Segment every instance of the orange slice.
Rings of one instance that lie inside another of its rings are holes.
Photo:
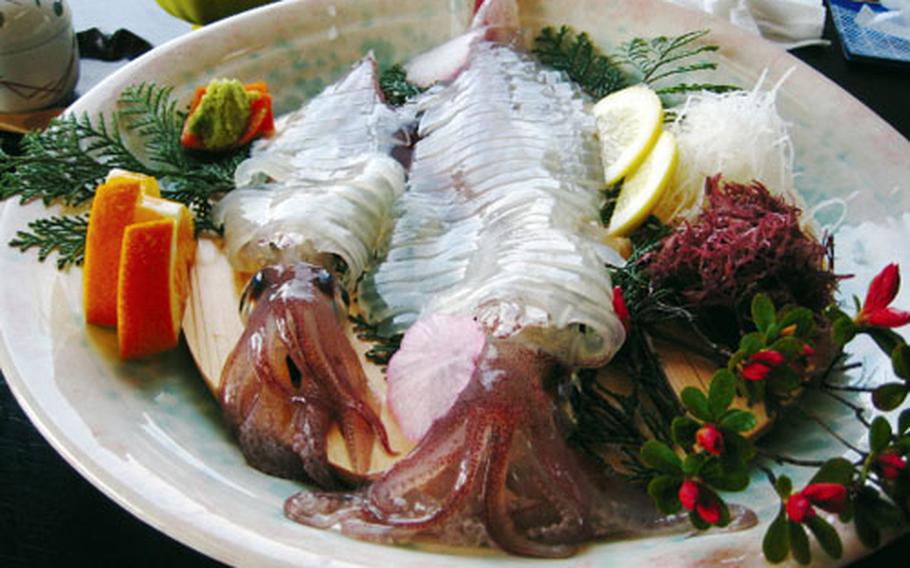
[[[131,224],[124,232],[116,292],[119,348],[121,357],[125,359],[140,357],[171,349],[177,345],[189,287],[189,270],[195,256],[195,243],[189,212],[183,207],[176,219],[172,217]]]
[[[156,178],[151,176],[117,168],[113,168],[108,174],[105,181],[105,185],[109,185],[127,183],[138,183],[143,195],[160,198],[160,189]]]
[[[106,182],[97,188],[93,201],[86,238],[83,272],[83,297],[86,322],[99,325],[115,326],[117,322],[116,299],[116,287],[122,240],[125,227],[135,222],[136,212],[146,194],[159,199],[160,191],[154,178],[128,172],[115,172]]]
[[[125,358],[137,357],[165,350],[176,345],[189,288],[189,270],[195,258],[195,245],[193,220],[187,207],[180,203],[161,198],[157,180],[148,176],[114,169],[105,183],[96,190],[87,234],[83,282],[86,319],[89,323],[118,327],[121,356]]]

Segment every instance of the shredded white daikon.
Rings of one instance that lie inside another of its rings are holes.
[[[788,73],[769,90],[764,89],[765,73],[751,91],[741,91],[719,94],[705,92],[690,97],[669,129],[676,134],[679,152],[679,163],[673,179],[654,214],[666,223],[693,217],[702,209],[705,178],[721,173],[725,180],[743,183],[760,181],[774,194],[783,196],[795,205],[802,206],[801,201],[794,188],[794,153],[788,125],[777,111],[777,94]]]

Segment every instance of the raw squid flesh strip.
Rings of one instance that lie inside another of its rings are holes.
[[[509,47],[491,43],[475,44],[468,65],[450,85],[418,100],[420,119],[407,190],[396,206],[398,217],[386,258],[375,272],[367,275],[360,286],[361,304],[383,333],[400,333],[426,312],[473,315],[493,336],[504,337],[517,334],[569,364],[595,366],[608,361],[624,341],[624,331],[612,308],[612,285],[603,263],[622,261],[602,244],[604,235],[599,219],[603,179],[594,121],[585,98],[561,73],[550,71]]]
[[[269,264],[294,262],[302,260],[337,269],[336,257],[344,262],[338,271],[348,291],[381,251],[391,229],[393,204],[404,189],[405,170],[391,155],[397,148],[409,144],[405,128],[415,120],[412,109],[397,111],[386,105],[378,89],[375,60],[370,55],[353,68],[343,79],[279,122],[277,135],[254,144],[252,156],[238,167],[234,177],[239,188],[226,196],[216,207],[215,220],[225,225],[225,242],[229,259],[236,270],[251,272]]]
[[[485,0],[478,8],[468,32],[452,39],[445,43],[419,55],[405,65],[408,81],[422,87],[429,87],[439,82],[447,82],[453,80],[464,68],[470,56],[473,46],[480,41],[487,40],[505,43],[517,39],[520,24],[517,0]]]

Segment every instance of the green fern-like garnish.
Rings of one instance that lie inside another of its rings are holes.
[[[555,69],[563,71],[586,92],[594,98],[601,98],[625,86],[625,79],[621,70],[609,57],[601,53],[593,44],[585,33],[577,34],[565,25],[558,30],[550,27],[544,28],[536,39],[532,51],[542,63]]]
[[[70,206],[79,206],[92,198],[95,188],[105,177],[112,166],[139,171],[143,166],[128,149],[120,133],[116,117],[107,122],[100,116],[94,121],[87,115],[56,118],[43,132],[26,134],[21,143],[23,155],[13,156],[0,152],[0,200],[18,197],[21,203],[39,200],[48,205],[58,202]]]
[[[700,55],[712,53],[719,48],[715,45],[697,43],[707,34],[706,30],[691,32],[675,37],[662,36],[650,39],[637,38],[621,45],[616,53],[606,54],[600,51],[585,33],[577,33],[566,25],[557,29],[550,27],[544,28],[535,40],[532,51],[543,64],[565,72],[580,88],[593,97],[598,99],[629,85],[639,83],[647,84],[660,95],[671,95],[697,91],[725,92],[739,89],[734,86],[724,84],[672,82],[673,78],[681,78],[690,73],[716,69],[717,63],[707,60],[692,60]]]
[[[176,101],[172,97],[173,88],[144,84],[125,87],[118,99],[118,115],[125,128],[130,132],[140,137],[145,143],[144,150],[147,154],[147,160],[154,166],[170,170],[182,169],[190,165],[187,156],[180,143],[180,138],[186,113],[178,110]]]
[[[29,223],[27,231],[18,231],[14,239],[9,244],[23,252],[34,248],[38,248],[38,259],[43,262],[52,253],[57,252],[57,268],[61,270],[73,265],[81,265],[84,257],[85,239],[88,223],[88,215],[65,215],[37,219]]]
[[[60,204],[72,207],[83,206],[92,199],[97,186],[102,183],[113,167],[154,176],[162,185],[162,196],[186,204],[194,214],[197,231],[220,231],[211,218],[212,200],[233,189],[233,173],[239,163],[248,156],[248,148],[215,156],[196,156],[183,149],[179,141],[185,116],[172,96],[172,88],[147,83],[125,88],[118,100],[117,111],[107,116],[72,115],[54,120],[46,130],[26,135],[21,144],[22,154],[13,156],[0,151],[0,200],[17,197],[21,204],[39,200],[46,205]],[[20,231],[9,244],[24,251],[37,247],[42,262],[54,251],[59,254],[58,267],[64,268],[81,262],[84,245],[86,217],[50,216],[30,223],[27,231]]]
[[[248,157],[248,147],[228,154],[198,155],[187,152],[179,142],[186,115],[178,106],[172,95],[172,88],[147,83],[126,87],[118,99],[118,116],[126,131],[140,139],[145,153],[144,158],[151,166],[146,173],[159,179],[162,185],[162,196],[186,204],[194,214],[197,231],[220,231],[211,218],[212,200],[234,189],[233,174],[239,163]]]
[[[717,66],[716,62],[705,60],[693,61],[694,57],[718,51],[718,45],[696,43],[708,34],[708,30],[699,30],[673,37],[661,36],[650,39],[636,38],[622,45],[616,60],[633,68],[640,81],[650,86],[659,94],[678,94],[697,91],[726,92],[739,89],[731,85],[702,83],[678,83],[667,85],[667,80],[691,73],[701,71],[715,70]]]
[[[348,315],[349,319],[352,323],[355,334],[361,340],[371,344],[370,348],[365,354],[367,359],[378,365],[387,365],[394,354],[399,350],[403,334],[395,334],[391,336],[386,336],[380,333],[375,325],[370,323],[363,317],[359,315]]]

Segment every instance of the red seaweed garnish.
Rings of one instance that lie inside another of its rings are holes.
[[[820,242],[802,230],[799,223],[801,209],[773,195],[759,181],[748,184],[724,182],[719,175],[705,179],[705,208],[695,220],[684,223],[667,237],[656,250],[642,259],[654,287],[672,289],[700,315],[730,311],[741,329],[748,314],[749,301],[759,292],[769,295],[776,305],[798,304],[817,312],[832,302],[836,279],[828,261],[830,241]]]

